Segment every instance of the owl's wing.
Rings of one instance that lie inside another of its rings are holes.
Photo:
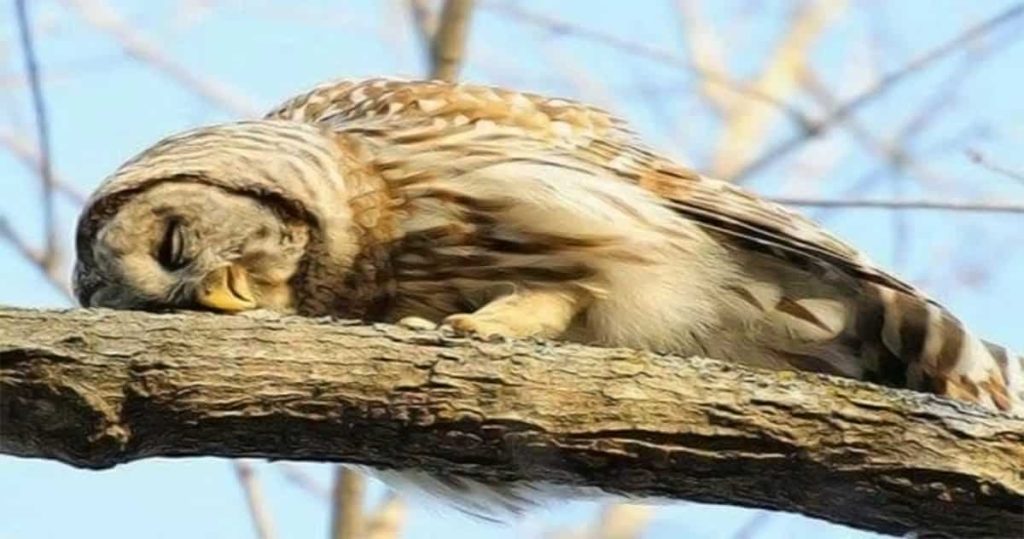
[[[913,286],[878,268],[857,250],[806,217],[727,182],[704,176],[644,148],[607,140],[597,140],[581,149],[617,174],[662,197],[671,208],[705,228],[790,263],[801,261],[826,264],[833,269],[901,292],[920,294]]]
[[[782,272],[771,277],[786,282],[794,298],[782,298],[772,305],[762,305],[753,293],[748,294],[752,308],[764,309],[769,320],[771,309],[785,310],[779,331],[783,336],[793,331],[784,321],[796,318],[820,326],[838,301],[851,304],[858,315],[846,317],[844,335],[860,343],[853,355],[887,355],[926,379],[913,382],[903,373],[889,376],[896,382],[975,400],[987,400],[1008,409],[1008,378],[1016,378],[1020,363],[1001,349],[984,343],[966,332],[959,321],[912,286],[871,263],[862,254],[805,217],[726,182],[704,177],[645,147],[623,120],[597,108],[566,100],[475,85],[378,79],[359,82],[340,82],[323,85],[293,99],[274,110],[268,118],[314,122],[340,132],[371,134],[395,144],[417,144],[429,140],[465,151],[532,151],[539,157],[554,155],[601,168],[658,196],[663,204],[700,226],[756,265],[770,265]],[[842,279],[849,285],[845,298],[801,298],[801,278]],[[607,174],[594,181],[607,181]],[[877,365],[872,370],[887,370]]]
[[[802,365],[801,344],[787,343],[804,322],[825,329],[840,321],[837,341],[818,349],[824,358],[835,352],[855,358],[876,381],[930,391],[1007,410],[1024,406],[1023,358],[1013,357],[1007,349],[984,341],[969,333],[958,319],[919,290],[870,262],[863,254],[803,216],[728,183],[704,177],[638,145],[614,140],[596,139],[589,144],[577,146],[577,151],[651,192],[658,194],[669,207],[745,253],[743,260],[768,269],[769,280],[740,295],[782,338],[779,351],[789,351],[795,365]],[[806,281],[810,275],[823,282],[846,283],[833,289],[836,296],[830,297]],[[780,287],[778,299],[767,304],[757,292],[758,286]],[[822,360],[813,358],[800,368],[816,369]]]
[[[327,123],[338,125],[369,124],[396,128],[411,127],[425,123],[441,127],[457,128],[482,122],[521,129],[524,134],[553,142],[557,145],[572,145],[594,138],[636,142],[636,135],[623,120],[599,108],[567,100],[479,85],[450,83],[438,81],[413,81],[379,78],[358,81],[342,80],[322,84],[279,105],[266,115],[264,119],[275,119]]]
[[[359,81],[339,81],[323,84],[276,107],[266,118],[326,123],[352,133],[361,127],[439,135],[489,122],[518,130],[520,135],[542,141],[548,150],[564,150],[662,197],[673,209],[705,227],[792,261],[793,257],[826,262],[837,269],[900,291],[912,292],[914,287],[875,267],[856,250],[805,217],[725,182],[704,177],[644,147],[626,122],[601,109],[568,100],[477,85],[383,79]]]

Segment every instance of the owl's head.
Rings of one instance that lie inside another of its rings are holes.
[[[337,146],[319,128],[280,120],[228,124],[198,129],[164,139],[126,163],[100,186],[84,210],[77,227],[77,259],[74,275],[74,289],[82,306],[130,309],[201,308],[230,312],[261,308],[288,312],[294,310],[295,287],[303,280],[312,260],[344,267],[355,254]]]

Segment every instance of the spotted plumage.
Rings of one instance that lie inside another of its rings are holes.
[[[330,82],[285,102],[261,120],[201,128],[165,139],[125,164],[92,197],[79,223],[76,286],[82,304],[121,307],[202,307],[226,311],[265,308],[308,315],[331,315],[395,322],[411,316],[443,323],[460,332],[546,337],[717,358],[771,368],[811,370],[928,391],[1005,411],[1020,411],[1024,400],[1021,358],[972,334],[950,313],[914,287],[882,269],[810,220],[728,183],[705,177],[646,147],[624,122],[601,110],[570,101],[475,85],[379,80]]]

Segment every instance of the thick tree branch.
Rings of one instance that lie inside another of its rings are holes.
[[[200,455],[351,462],[381,467],[411,467],[493,481],[541,480],[639,496],[656,496],[794,511],[889,534],[927,530],[962,537],[1012,537],[1020,534],[1024,520],[1024,418],[995,414],[935,397],[805,373],[770,373],[711,361],[542,342],[488,343],[386,326],[360,326],[340,321],[248,316],[0,309],[0,451],[7,454],[59,460],[79,467],[100,468],[147,457]]]

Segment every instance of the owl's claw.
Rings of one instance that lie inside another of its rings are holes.
[[[487,341],[501,341],[519,336],[517,330],[503,323],[491,320],[472,314],[453,314],[445,318],[441,327],[442,331],[448,331],[455,335],[464,336],[474,336]]]
[[[533,337],[556,338],[567,328],[573,317],[587,301],[578,291],[550,290],[524,290],[495,299],[473,313],[464,313],[452,314],[443,320],[441,329],[462,336],[473,335],[486,340],[524,339]]]

